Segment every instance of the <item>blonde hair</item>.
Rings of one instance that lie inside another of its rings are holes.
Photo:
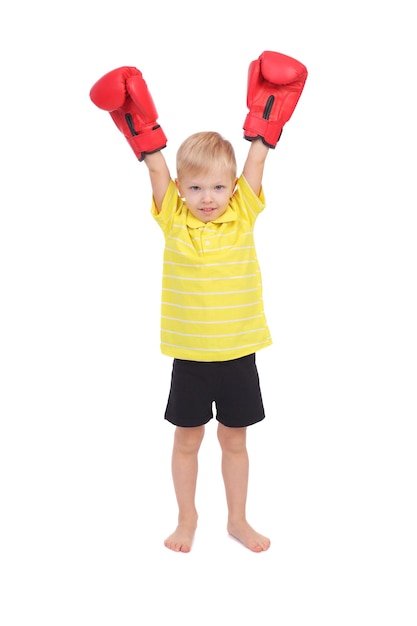
[[[237,167],[235,153],[231,143],[216,132],[205,131],[196,133],[188,137],[180,146],[177,152],[176,159],[177,176],[179,180],[188,173],[198,173],[202,172],[207,173],[214,169],[223,168],[226,172],[230,174],[231,179],[235,180]]]

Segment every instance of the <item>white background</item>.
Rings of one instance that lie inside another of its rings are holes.
[[[1,625],[94,626],[176,623],[305,626],[416,625],[416,318],[416,48],[413,3],[275,1],[194,3],[88,2],[65,3],[37,2],[5,3],[0,15],[2,100],[0,146],[2,167],[0,241],[1,476]],[[268,419],[248,432],[251,467],[248,512],[250,523],[273,539],[269,552],[255,555],[227,536],[225,502],[214,423],[209,424],[201,453],[198,498],[200,524],[192,552],[187,555],[167,551],[162,541],[176,526],[176,506],[169,474],[173,428],[163,420],[172,361],[159,353],[159,304],[163,239],[150,214],[150,187],[145,165],[138,163],[108,114],[95,108],[89,99],[90,86],[109,69],[132,64],[143,71],[169,142],[164,154],[173,173],[178,144],[195,130],[219,130],[233,142],[241,169],[249,144],[243,140],[247,67],[264,50],[276,50],[300,59],[310,71],[305,90],[276,150],[268,156],[264,180],[267,208],[258,221],[256,235],[263,276],[266,311],[275,344],[257,355]]]

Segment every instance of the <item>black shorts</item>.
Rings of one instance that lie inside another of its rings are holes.
[[[240,358],[228,361],[202,362],[174,359],[172,371],[171,384],[165,415],[165,419],[177,426],[186,427],[196,427],[208,423],[213,417],[213,402],[216,407],[216,419],[222,424],[228,427],[245,427],[263,420],[265,416],[259,382],[259,378],[255,360],[255,353]]]

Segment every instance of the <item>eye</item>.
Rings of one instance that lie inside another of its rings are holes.
[[[223,185],[216,185],[215,188],[216,191],[221,191],[226,187]]]
[[[190,190],[193,191],[197,191],[201,188],[200,187],[196,185],[192,185],[191,187],[190,185]]]

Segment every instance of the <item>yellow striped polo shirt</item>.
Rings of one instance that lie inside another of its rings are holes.
[[[153,200],[151,213],[163,231],[165,238],[161,307],[161,353],[175,358],[196,361],[226,361],[247,355],[267,346],[272,343],[264,312],[261,275],[255,248],[253,230],[256,219],[265,206],[263,190],[257,197],[243,176],[239,178],[236,190],[225,212],[215,221],[204,223],[189,212],[184,202],[179,196],[175,183],[171,180],[159,214]]]

